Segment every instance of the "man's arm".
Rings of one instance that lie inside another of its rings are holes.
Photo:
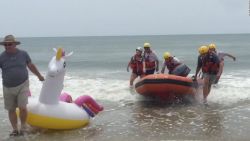
[[[225,56],[227,56],[231,58],[235,61],[236,61],[236,57],[228,53],[220,52],[219,52],[218,56],[222,56],[220,57],[224,59]]]
[[[156,63],[156,72],[160,71],[159,70],[159,60],[157,58]]]
[[[197,76],[201,68],[202,64],[202,62],[200,57],[199,55],[197,63],[196,72],[194,78],[196,81],[197,77]]]
[[[35,65],[31,62],[27,64],[28,67],[31,72],[37,76],[40,81],[44,81],[44,78],[40,73]]]
[[[164,74],[165,70],[166,65],[165,67],[165,61],[164,61],[162,66],[161,73]]]
[[[225,52],[226,56],[227,56],[231,58],[235,61],[236,61],[236,57],[233,56],[233,55],[226,53]]]
[[[129,72],[129,69],[131,62],[130,60],[127,66],[127,72]]]

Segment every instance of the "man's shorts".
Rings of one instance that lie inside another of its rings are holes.
[[[217,78],[216,74],[213,74],[203,73],[203,78],[209,78],[209,82],[210,84],[214,84]]]
[[[139,76],[143,75],[143,71],[139,71],[133,70],[132,73],[133,73],[138,76]]]
[[[146,70],[145,74],[147,75],[154,74],[155,70],[155,67],[154,69]]]
[[[19,85],[15,87],[7,87],[3,86],[4,105],[6,110],[14,110],[18,107],[26,107],[26,106],[28,103],[29,84],[29,82],[27,79],[26,81]]]

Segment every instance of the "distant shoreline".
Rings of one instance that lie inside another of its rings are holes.
[[[15,36],[18,38],[68,38],[85,37],[129,37],[134,36],[138,37],[149,36],[199,36],[216,35],[250,35],[250,33],[212,33],[214,34],[210,33],[212,34],[164,34],[166,35],[162,34],[158,34],[146,35],[74,35],[70,36],[72,35],[66,36],[35,36],[31,37],[27,36]],[[0,37],[1,40],[3,38],[1,37]]]

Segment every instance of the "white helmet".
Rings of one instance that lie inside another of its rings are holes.
[[[143,51],[142,47],[138,47],[135,49],[141,52],[143,52]]]

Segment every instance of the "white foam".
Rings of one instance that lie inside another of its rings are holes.
[[[112,101],[129,100],[133,100],[134,96],[130,94],[129,87],[129,80],[108,79],[104,78],[86,79],[83,77],[74,76],[70,76],[66,75],[65,78],[64,83],[64,87],[63,91],[69,93],[72,97],[74,99],[82,95],[89,95],[95,99],[106,100]],[[30,75],[30,90],[31,92],[33,97],[39,96],[42,85],[42,82],[39,81],[36,76],[32,75]],[[3,95],[1,90],[0,93],[0,97],[4,96]],[[2,84],[0,87],[2,90]]]
[[[212,90],[208,98],[208,101],[212,101],[216,103],[224,104],[226,105],[236,103],[240,101],[250,100],[250,76],[249,78],[250,74],[248,71],[237,71],[239,72],[224,73],[221,78],[219,83],[216,87],[212,87]]]
[[[128,89],[128,81],[123,80],[111,79],[100,78],[92,79],[87,79],[76,77],[66,77],[64,82],[65,86],[64,87],[64,91],[69,92],[73,97],[77,97],[81,95],[85,95],[86,94],[91,96],[96,99],[99,99],[113,101],[118,101],[126,99],[133,99],[133,96],[129,93]]]
[[[136,95],[132,95],[135,93],[133,89],[131,90],[128,85],[129,85],[129,77],[125,80],[117,78],[117,79],[111,78],[113,79],[106,78],[100,77],[102,78],[86,78],[81,76],[73,75],[74,74],[68,75],[66,74],[64,82],[64,87],[63,91],[69,93],[74,99],[82,95],[91,95],[94,99],[99,100],[117,101],[118,102],[124,100],[140,100]],[[208,101],[212,102],[226,105],[239,102],[239,101],[250,100],[250,72],[246,71],[236,71],[238,72],[223,73],[219,83],[216,87],[212,87],[211,92],[208,97]],[[42,82],[39,81],[36,76],[30,74],[30,89],[33,96],[39,96],[42,85]],[[0,98],[3,97],[1,90],[0,92]],[[0,89],[2,89],[2,85],[0,85]]]

